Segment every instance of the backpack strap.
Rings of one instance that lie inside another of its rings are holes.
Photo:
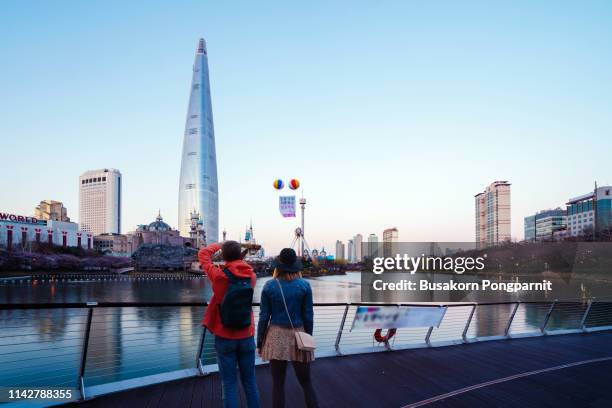
[[[250,283],[251,278],[250,277],[246,278],[239,278],[234,275],[227,267],[223,267],[222,269],[225,275],[229,281],[231,283],[244,281],[248,280]]]

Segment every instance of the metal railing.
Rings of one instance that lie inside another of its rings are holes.
[[[153,383],[209,373],[217,370],[213,336],[201,327],[201,319],[208,304],[203,302],[170,303],[114,302],[53,304],[0,304],[0,383],[14,387],[71,387],[79,391],[79,399]],[[381,306],[377,303],[335,303],[315,304],[314,336],[317,340],[316,357],[321,357],[422,347],[432,347],[489,340],[612,329],[612,303],[603,299],[587,299],[538,302],[462,303],[434,304],[395,304],[399,307],[412,306],[446,308],[440,327],[401,328],[388,343],[376,343],[372,330],[352,329],[355,312],[359,306]],[[259,305],[254,303],[254,318],[258,321]]]

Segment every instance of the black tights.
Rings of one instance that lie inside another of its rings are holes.
[[[287,366],[287,361],[274,359],[270,361],[270,365],[273,382],[273,408],[284,408],[285,404],[285,381]],[[310,370],[310,363],[293,361],[292,364],[297,378],[303,390],[307,408],[318,408],[318,404],[314,388],[311,381]]]

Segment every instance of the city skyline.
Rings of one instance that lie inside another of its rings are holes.
[[[406,241],[470,241],[474,239],[472,194],[494,179],[512,180],[512,238],[522,239],[524,217],[540,209],[563,205],[567,198],[589,190],[595,179],[601,185],[612,185],[606,153],[611,148],[611,45],[601,40],[612,35],[608,22],[612,6],[605,4],[574,5],[545,2],[525,8],[523,4],[486,6],[479,2],[441,7],[398,2],[347,8],[342,5],[281,5],[269,13],[247,3],[239,15],[226,6],[191,5],[183,8],[151,5],[144,15],[137,5],[104,4],[76,4],[64,9],[42,4],[33,11],[17,2],[7,2],[0,29],[5,59],[1,82],[0,134],[14,142],[4,166],[20,170],[7,179],[2,199],[3,211],[28,215],[42,198],[62,201],[74,218],[78,204],[78,190],[73,187],[77,175],[89,168],[115,167],[125,175],[122,231],[132,230],[160,208],[168,221],[177,220],[176,191],[186,109],[185,90],[195,41],[203,35],[214,58],[210,63],[219,168],[220,226],[237,239],[251,217],[269,254],[291,242],[298,219],[279,219],[271,180],[299,178],[308,201],[306,235],[310,246],[332,248],[337,237],[354,235],[354,220],[360,220],[358,230],[380,232],[385,225],[397,225]],[[31,60],[32,54],[45,61],[45,76]],[[352,177],[333,177],[351,171]]]

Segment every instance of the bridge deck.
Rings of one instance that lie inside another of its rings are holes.
[[[321,407],[400,407],[430,399],[429,407],[553,407],[612,406],[612,332],[599,332],[483,342],[475,344],[356,355],[316,360],[311,368]],[[218,374],[181,380],[121,392],[78,403],[78,407],[165,407],[221,407],[221,388]],[[271,406],[271,379],[267,365],[256,367],[263,408]],[[291,371],[287,377],[287,407],[304,407],[300,386]],[[461,389],[458,394],[437,401],[434,397]],[[470,390],[466,388],[505,378],[506,380]],[[559,366],[578,362],[586,362],[563,368]],[[532,372],[552,367],[556,369],[543,372]],[[518,375],[530,374],[507,379]]]

